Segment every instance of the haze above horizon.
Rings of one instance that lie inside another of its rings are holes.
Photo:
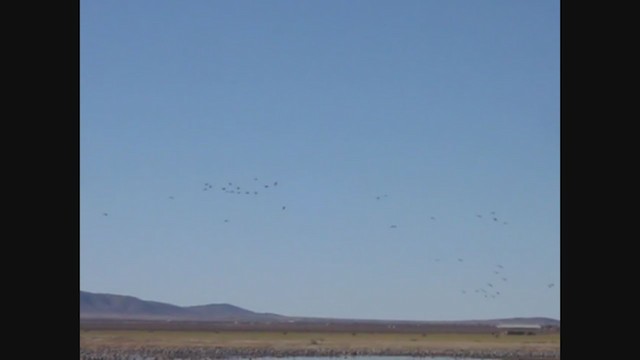
[[[560,318],[560,188],[559,1],[370,0],[327,1],[224,1],[178,0],[80,1],[80,288],[89,292],[121,294],[184,306],[224,302],[255,311],[293,316],[409,320],[455,320],[524,317]]]

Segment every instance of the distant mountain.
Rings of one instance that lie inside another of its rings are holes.
[[[80,291],[80,319],[158,320],[193,321],[231,321],[254,322],[284,322],[325,323],[329,321],[333,323],[374,323],[418,324],[470,325],[524,324],[528,325],[535,324],[543,326],[560,326],[560,321],[555,319],[539,317],[478,320],[450,321],[403,321],[383,320],[292,317],[269,313],[258,313],[229,304],[216,304],[182,307],[166,303],[143,300],[130,296],[107,294],[102,294]]]
[[[258,313],[251,311],[229,304],[211,304],[209,305],[193,306],[185,308],[192,314],[196,315],[200,319],[232,320],[264,321],[275,321],[288,319],[288,317],[280,315],[268,313]]]
[[[100,294],[80,291],[80,319],[120,319],[143,320],[190,320],[213,321],[277,321],[287,318],[276,314],[257,313],[229,304],[213,304],[198,306],[182,307],[165,303],[142,300],[135,297],[110,294]]]

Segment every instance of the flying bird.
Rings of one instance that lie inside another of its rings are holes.
[[[108,213],[104,212],[103,215],[104,216],[108,216]]]
[[[390,228],[397,228],[397,225],[391,225]]]
[[[548,284],[548,288],[552,288],[554,285],[555,284],[552,283]]]
[[[286,208],[286,206],[282,206],[282,210],[285,210]]]

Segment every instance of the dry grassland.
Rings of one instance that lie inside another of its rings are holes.
[[[265,348],[283,350],[312,349],[335,349],[339,350],[356,349],[383,349],[424,350],[450,349],[471,350],[490,349],[497,350],[522,349],[558,351],[560,347],[560,334],[541,334],[530,336],[495,336],[491,334],[457,334],[453,333],[431,334],[357,333],[335,333],[248,331],[178,331],[106,330],[80,330],[80,347],[84,349],[111,348],[131,349],[140,347],[151,348],[182,348],[187,347],[210,348]]]

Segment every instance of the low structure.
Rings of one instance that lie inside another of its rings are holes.
[[[500,333],[506,335],[534,335],[540,332],[543,326],[535,324],[499,324],[495,327],[497,327]]]

